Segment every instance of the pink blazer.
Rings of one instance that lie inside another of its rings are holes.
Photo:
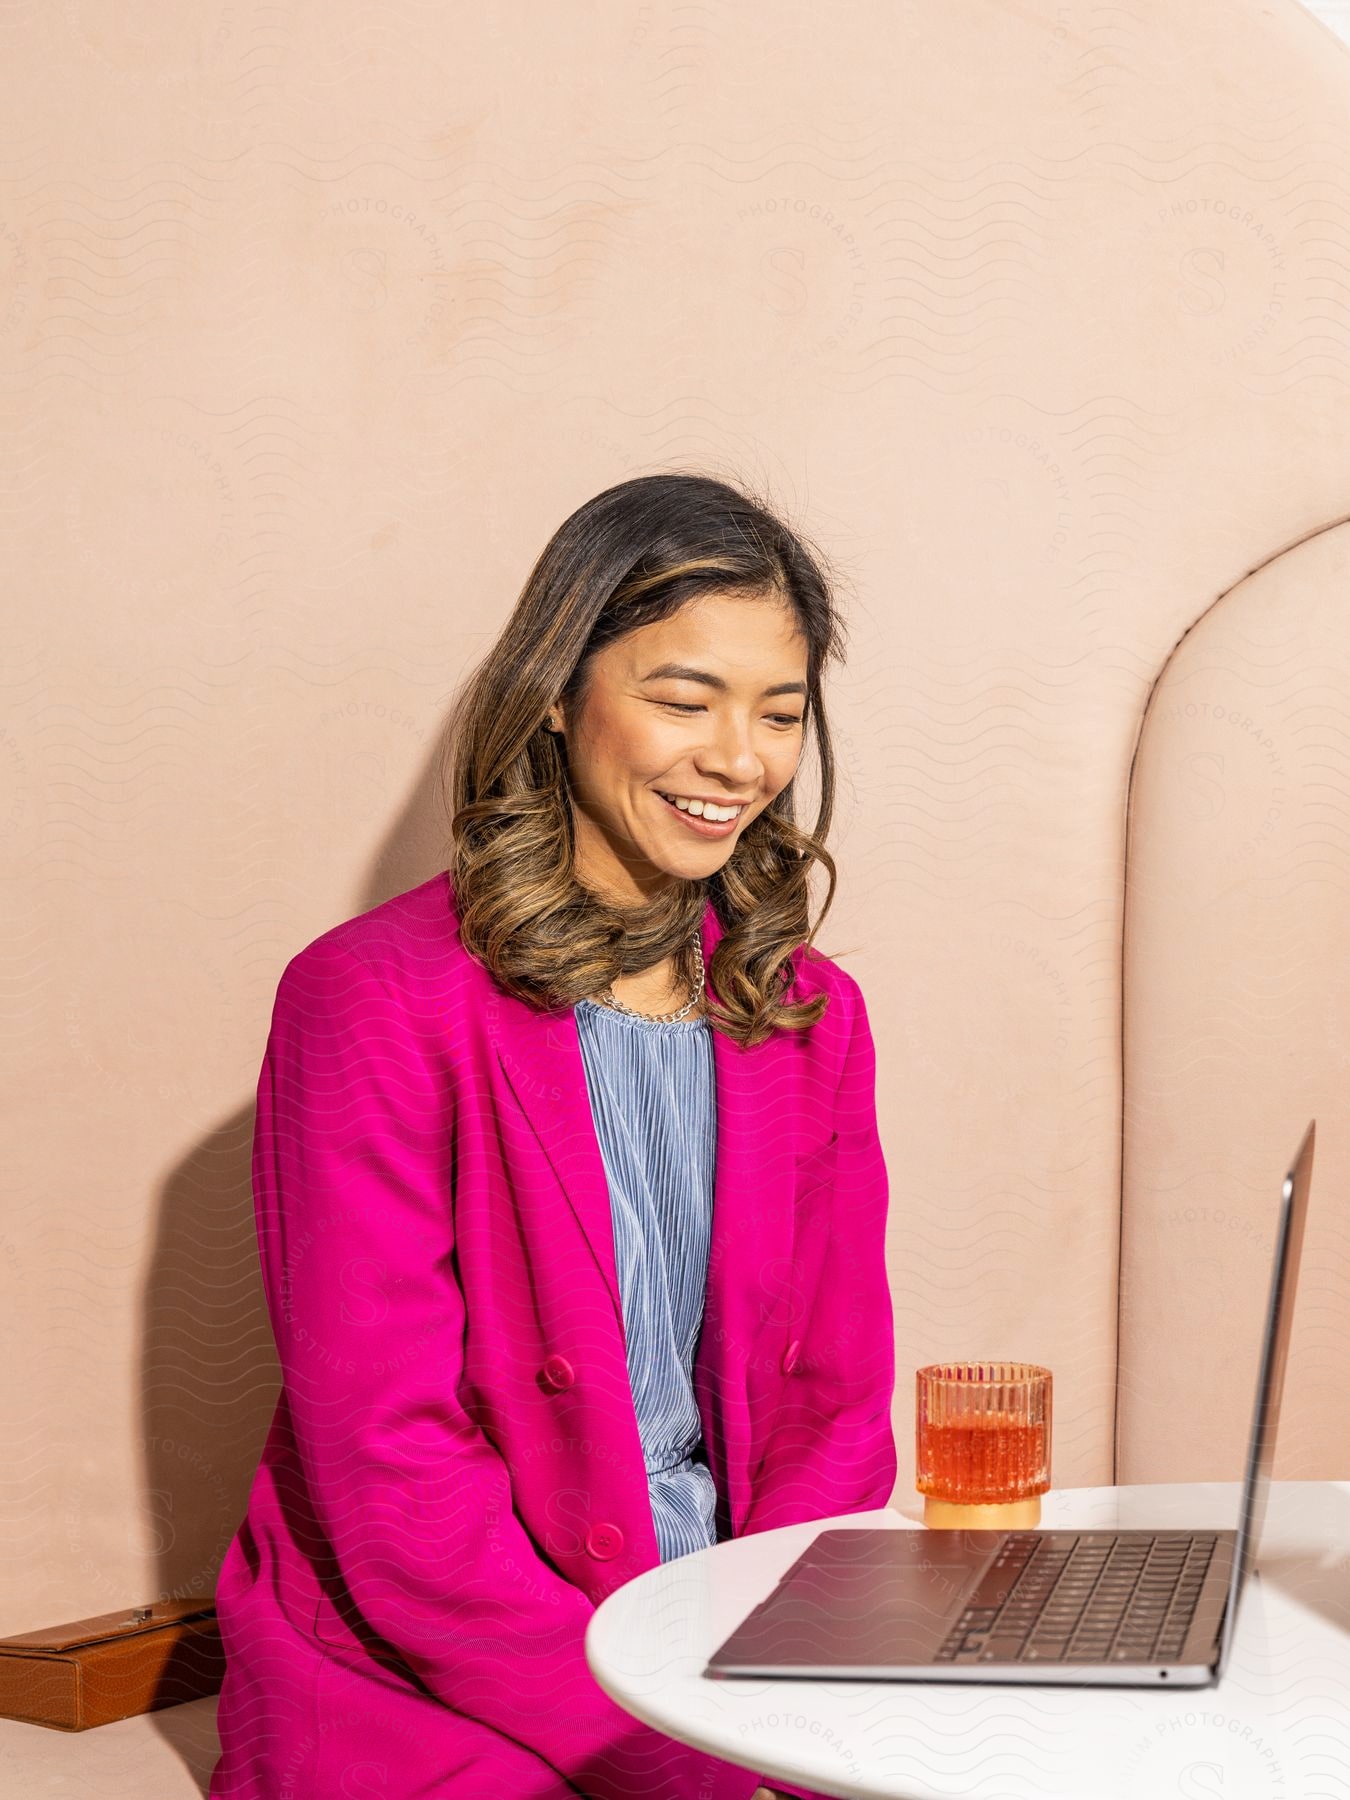
[[[452,884],[444,873],[321,935],[288,963],[280,979],[257,1095],[252,1177],[262,1275],[283,1383],[244,1517],[224,1557],[216,1595],[228,1666],[217,1712],[222,1748],[208,1800],[331,1800],[338,1796],[748,1800],[758,1775],[684,1746],[626,1714],[599,1689],[584,1660],[585,1625],[602,1597],[660,1561],[625,1356],[607,1182],[591,1114],[574,1013],[543,1014],[508,995],[460,945]],[[873,1044],[858,983],[827,957],[797,952],[795,998],[826,989],[830,1007],[816,1027],[748,1050],[713,1032],[718,1128],[710,1266],[694,1382],[724,1538],[885,1505],[894,1485],[892,1313],[884,1259],[887,1178],[875,1121]],[[709,905],[701,934],[708,965],[721,930]]]

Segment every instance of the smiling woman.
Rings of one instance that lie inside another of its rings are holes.
[[[634,479],[595,496],[564,522],[536,562],[504,631],[465,689],[447,744],[456,890],[464,899],[463,942],[516,997],[554,1008],[605,995],[641,1009],[677,1005],[698,987],[692,943],[704,905],[711,901],[724,928],[711,977],[718,996],[707,1014],[718,1029],[753,1045],[777,1030],[805,1030],[820,1014],[820,997],[790,1005],[791,958],[808,952],[833,897],[836,870],[824,842],[832,814],[834,760],[820,689],[823,670],[845,639],[822,554],[762,502],[730,484],[699,475],[665,474]],[[818,759],[820,800],[809,831],[795,820],[794,788],[809,744]],[[809,920],[808,874],[819,861],[829,883],[819,919]]]
[[[323,934],[283,970],[260,1078],[252,1166],[259,1252],[284,1391],[216,1596],[227,1660],[210,1800],[326,1800],[341,1792],[493,1794],[495,1800],[743,1800],[799,1791],[677,1742],[625,1712],[599,1688],[583,1654],[587,1626],[604,1595],[650,1567],[747,1533],[884,1505],[895,1483],[894,1354],[884,1252],[887,1178],[875,1121],[875,1055],[859,984],[813,945],[807,877],[818,862],[829,878],[833,764],[820,680],[841,633],[822,563],[770,509],[720,480],[675,473],[627,482],[588,501],[553,534],[496,642],[461,693],[451,729],[453,867]],[[795,822],[796,781],[813,744],[821,796],[810,831]]]

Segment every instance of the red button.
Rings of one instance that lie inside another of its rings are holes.
[[[622,1532],[619,1527],[607,1522],[597,1522],[588,1532],[585,1542],[585,1546],[589,1554],[597,1560],[610,1560],[621,1552],[624,1541]]]
[[[782,1366],[784,1374],[789,1374],[796,1368],[799,1358],[800,1342],[794,1339],[789,1345],[784,1356]]]
[[[574,1383],[575,1375],[573,1368],[568,1359],[555,1355],[547,1358],[540,1372],[548,1385],[556,1389],[567,1389]]]

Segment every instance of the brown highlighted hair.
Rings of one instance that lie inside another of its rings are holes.
[[[833,900],[837,871],[824,842],[833,812],[835,760],[821,695],[822,668],[843,653],[844,634],[824,556],[758,498],[725,481],[697,473],[666,472],[635,478],[606,489],[570,514],[538,556],[503,631],[460,689],[444,748],[452,846],[450,871],[463,944],[509,993],[537,1007],[559,1010],[673,954],[678,975],[692,983],[697,972],[690,945],[710,899],[723,930],[708,972],[707,1014],[710,1024],[747,1045],[815,1023],[829,1003],[824,993],[793,1005],[785,1001],[794,950],[810,945]],[[794,819],[794,780],[745,828],[726,864],[706,879],[677,881],[639,910],[612,905],[576,879],[565,740],[546,728],[548,708],[561,699],[571,719],[582,708],[594,655],[623,634],[670,616],[691,600],[713,593],[760,596],[790,606],[809,650],[804,735],[818,757],[820,797],[816,819],[808,831]],[[809,923],[808,871],[817,861],[827,870],[828,890],[816,924]]]

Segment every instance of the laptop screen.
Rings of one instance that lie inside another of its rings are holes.
[[[1315,1144],[1315,1121],[1310,1121],[1292,1167],[1283,1183],[1262,1352],[1244,1481],[1241,1512],[1218,1659],[1218,1674],[1223,1673],[1235,1627],[1239,1600],[1259,1544],[1265,1518],[1293,1316]]]

